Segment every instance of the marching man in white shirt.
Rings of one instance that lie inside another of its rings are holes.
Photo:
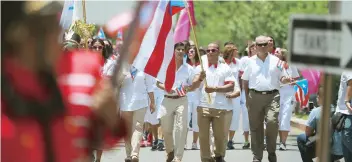
[[[164,135],[165,145],[165,150],[167,154],[167,162],[180,162],[182,159],[184,151],[184,147],[186,140],[186,136],[188,128],[187,126],[188,106],[188,101],[186,95],[187,91],[192,91],[197,87],[191,82],[193,81],[194,73],[193,67],[188,64],[184,64],[183,58],[184,54],[185,46],[182,42],[175,44],[174,48],[176,61],[176,66],[177,70],[176,73],[175,82],[173,86],[173,90],[170,92],[166,92],[165,96],[159,111],[161,118],[161,127]],[[165,85],[157,81],[157,86],[161,89],[165,90]],[[176,127],[175,130],[175,145],[174,143],[173,134],[174,130],[174,124]],[[205,79],[205,74],[204,74],[197,78]]]
[[[280,83],[285,84],[291,82],[291,78],[287,77],[285,71],[277,67],[277,63],[281,60],[275,56],[268,53],[268,46],[269,39],[265,36],[258,36],[256,39],[256,49],[257,55],[250,58],[249,63],[242,76],[244,87],[246,94],[246,99],[249,117],[251,136],[251,141],[252,145],[251,149],[253,154],[253,162],[259,162],[263,159],[264,139],[264,127],[263,122],[266,121],[267,137],[267,150],[269,155],[268,158],[269,162],[277,162],[276,152],[276,142],[279,124],[278,119],[280,104],[280,94],[279,96]]]
[[[224,140],[225,136],[225,119],[225,115],[228,110],[232,109],[232,101],[226,97],[226,93],[233,92],[234,88],[234,83],[235,79],[232,73],[230,68],[227,64],[219,62],[219,48],[218,44],[214,43],[209,43],[207,51],[207,60],[202,62],[204,69],[206,73],[206,80],[208,85],[206,87],[204,84],[200,85],[203,82],[201,65],[197,67],[196,71],[196,75],[193,82],[194,85],[200,86],[201,90],[200,104],[198,108],[198,119],[199,133],[200,147],[201,161],[206,162],[213,161],[210,150],[210,125],[212,124],[213,131],[215,140],[215,150],[214,150],[216,162],[223,162],[225,144]]]
[[[127,135],[125,142],[126,155],[125,162],[139,162],[139,156],[140,142],[142,138],[143,133],[143,129],[144,119],[146,112],[148,106],[151,113],[154,113],[155,109],[154,95],[153,90],[154,92],[155,83],[154,78],[143,72],[138,70],[130,65],[129,72],[125,73],[125,78],[121,86],[119,102],[120,104],[121,115],[125,118],[129,128],[131,128]]]

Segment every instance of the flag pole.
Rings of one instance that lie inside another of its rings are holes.
[[[83,15],[83,19],[85,20],[83,20],[85,24],[87,23],[86,14],[86,4],[85,0],[82,0]],[[85,42],[85,46],[87,50],[88,48],[88,38],[84,38],[86,39],[84,40]]]
[[[196,48],[200,63],[201,71],[204,72],[204,69],[201,56],[200,54],[199,47],[195,31],[193,21],[191,20],[193,20],[190,13],[189,8],[189,4],[188,6],[187,0],[184,0],[186,11],[189,18],[191,29],[194,39],[195,46]],[[211,104],[212,102],[210,94],[208,92],[208,103]],[[206,78],[204,78],[204,83],[206,87],[208,86]]]

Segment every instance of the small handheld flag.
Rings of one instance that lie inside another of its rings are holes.
[[[284,69],[288,69],[288,64],[284,61],[279,60],[277,64],[277,68],[281,71]]]
[[[106,39],[105,33],[104,32],[102,28],[100,28],[98,33],[97,36],[98,38],[102,39]]]
[[[182,96],[181,97],[186,95],[186,91],[184,86],[183,85],[182,83],[177,89],[176,87],[176,94],[177,92],[178,96]]]
[[[296,91],[295,96],[297,102],[300,103],[301,108],[303,108],[306,104],[307,106],[307,104],[309,100],[308,85],[308,81],[307,79],[304,79],[300,80],[296,82],[294,87],[295,91]]]
[[[134,79],[138,71],[136,68],[132,67],[130,71],[131,75],[132,81],[134,81]]]

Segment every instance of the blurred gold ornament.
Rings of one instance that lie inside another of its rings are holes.
[[[74,31],[76,33],[81,37],[82,41],[87,41],[89,37],[90,38],[96,33],[94,33],[96,30],[96,26],[93,24],[88,24],[83,22],[85,21],[81,20],[77,20],[70,28],[70,30]],[[86,42],[83,43],[86,44]]]

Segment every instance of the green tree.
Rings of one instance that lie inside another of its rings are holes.
[[[239,46],[241,51],[245,46],[247,40],[252,40],[259,35],[268,35],[273,36],[278,46],[282,47],[286,47],[288,34],[288,30],[290,15],[295,14],[328,14],[328,1],[320,1],[316,2],[312,1],[286,1],[280,2],[276,1],[272,2],[268,1],[230,1],[226,2],[206,1],[195,1],[195,14],[197,22],[196,31],[198,41],[200,45],[205,46],[209,43],[215,41],[222,43],[226,41],[233,41]]]

